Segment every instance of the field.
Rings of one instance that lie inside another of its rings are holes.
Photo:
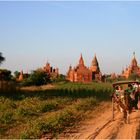
[[[62,83],[64,82],[52,85],[48,89],[43,86],[36,87],[33,91],[31,87],[25,88],[17,91],[13,90],[6,92],[0,93],[0,138],[21,138],[23,139],[28,138],[33,139],[45,137],[48,138],[57,138],[59,134],[65,130],[74,126],[85,118],[86,118],[86,112],[92,111],[103,101],[110,101],[110,95],[112,92],[112,88],[111,84],[105,83],[92,83],[88,84],[72,83]]]

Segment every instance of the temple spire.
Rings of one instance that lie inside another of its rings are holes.
[[[134,59],[135,57],[135,50],[133,53]]]
[[[137,61],[135,56],[135,52],[133,52],[133,58],[131,62],[131,67],[133,67],[137,66]]]
[[[79,61],[79,65],[84,65],[84,61],[83,58],[82,53],[81,53]]]
[[[18,80],[21,81],[23,80],[23,70],[21,70]]]
[[[96,56],[96,54],[95,54],[91,64],[91,66],[97,66],[98,68],[98,62]]]

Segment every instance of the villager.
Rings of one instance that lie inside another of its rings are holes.
[[[135,103],[135,91],[132,85],[133,84],[128,84],[128,87],[125,91],[125,101],[128,106],[129,110],[129,112],[131,112],[133,107],[134,107]]]
[[[124,103],[124,91],[123,91],[121,86],[117,86],[116,89],[115,93],[118,99],[118,101],[122,101],[120,102]],[[121,113],[123,110],[119,104],[117,105],[118,111],[119,109]]]
[[[139,94],[139,86],[136,82],[133,87],[134,87],[135,92],[134,93],[135,96],[134,107],[137,111],[138,109],[138,102],[140,94],[139,96],[140,92]]]

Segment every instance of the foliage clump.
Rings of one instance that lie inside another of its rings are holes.
[[[21,84],[24,86],[28,86],[33,85],[38,86],[46,84],[50,81],[50,75],[47,73],[43,71],[37,70],[36,71],[32,71],[32,72],[29,77],[24,79]]]

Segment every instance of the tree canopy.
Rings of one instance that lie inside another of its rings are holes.
[[[0,69],[0,80],[8,80],[6,81],[11,80],[12,77],[11,72],[10,70],[4,69]]]
[[[0,64],[2,64],[2,63],[5,59],[2,55],[1,51],[0,54]]]

